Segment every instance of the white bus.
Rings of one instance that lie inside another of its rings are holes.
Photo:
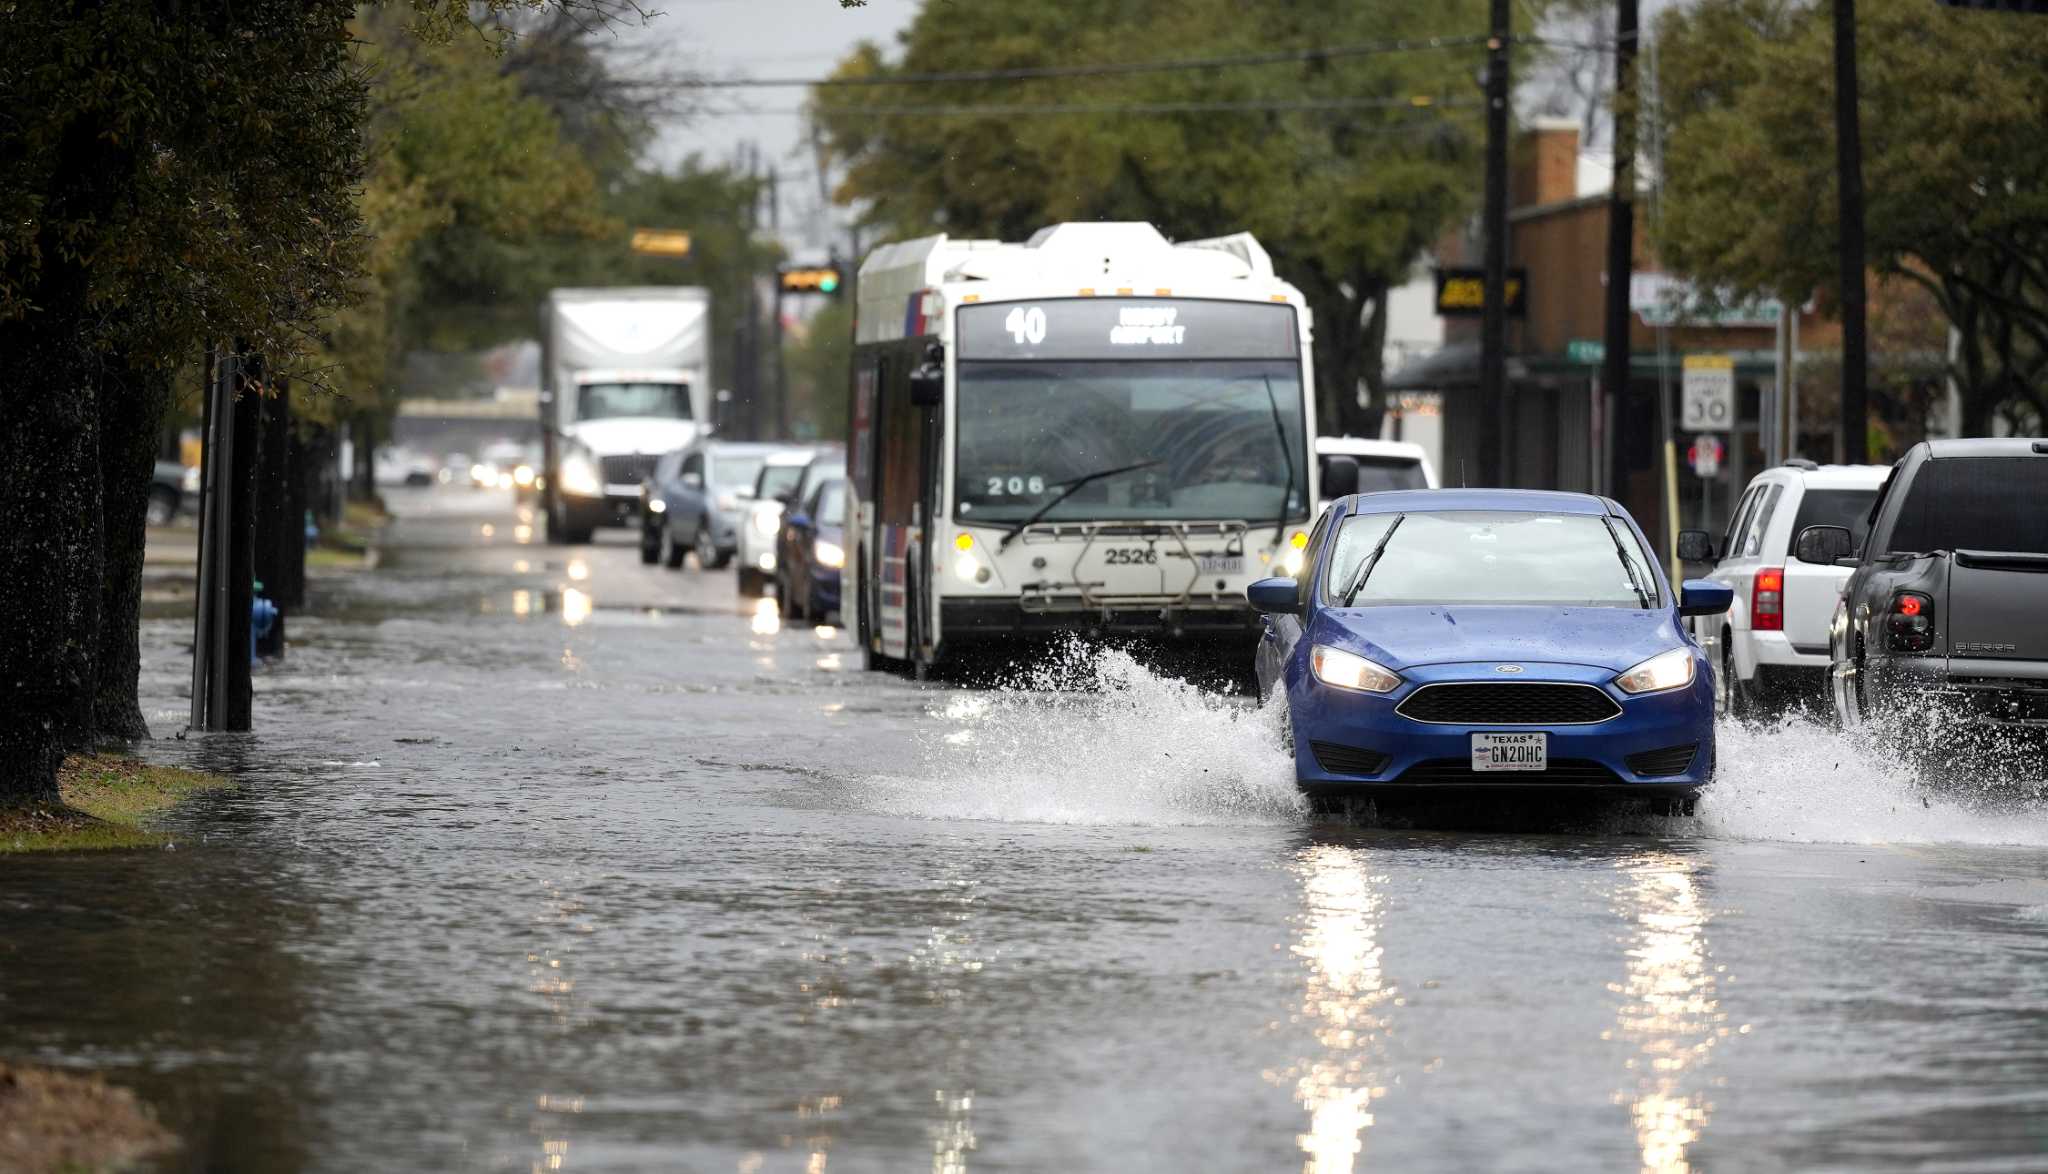
[[[939,662],[972,659],[980,649],[1079,632],[1137,636],[1165,645],[1213,646],[1221,669],[1243,672],[1261,629],[1243,594],[1250,581],[1297,566],[1318,494],[1308,309],[1300,292],[1276,277],[1265,250],[1248,234],[1175,244],[1145,223],[1067,223],[1043,229],[1023,244],[930,237],[880,247],[860,267],[848,459],[846,568],[841,613],[854,628],[869,666],[924,674]]]

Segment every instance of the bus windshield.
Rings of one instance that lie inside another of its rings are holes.
[[[1307,459],[1303,428],[1303,393],[1297,361],[1204,359],[965,361],[958,363],[956,506],[961,521],[1019,523],[1072,487],[1073,482],[1112,470],[1124,470],[1087,480],[1046,513],[1043,521],[1301,519],[1307,514]]]

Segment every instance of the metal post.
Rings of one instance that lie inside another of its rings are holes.
[[[1793,336],[1796,329],[1796,311],[1788,300],[1781,306],[1776,327],[1775,346],[1775,384],[1771,401],[1769,444],[1766,455],[1767,466],[1776,467],[1794,455],[1788,409],[1792,377],[1792,356]]]
[[[1800,353],[1799,330],[1799,319],[1796,310],[1789,320],[1788,361],[1784,391],[1785,410],[1787,423],[1784,443],[1786,459],[1801,455],[1799,438],[1800,420],[1798,369]]]
[[[1631,375],[1630,286],[1633,269],[1634,216],[1634,185],[1633,162],[1635,151],[1634,80],[1638,27],[1638,0],[1619,0],[1617,7],[1612,141],[1615,165],[1608,204],[1607,283],[1605,299],[1603,390],[1611,394],[1617,411],[1628,401]],[[1611,463],[1603,467],[1611,474]]]
[[[785,439],[791,435],[791,416],[784,350],[786,341],[784,327],[784,293],[780,274],[777,273],[772,303],[773,315],[773,349],[774,393],[776,409],[774,419],[774,434],[766,439]]]
[[[1842,365],[1840,417],[1842,461],[1852,464],[1868,462],[1867,417],[1867,323],[1864,207],[1857,80],[1854,0],[1833,0],[1838,190],[1840,304],[1842,325]]]
[[[219,448],[215,433],[221,415],[216,406],[219,355],[217,347],[209,346],[204,361],[205,380],[202,407],[201,489],[198,510],[198,553],[194,619],[194,635],[189,720],[190,729],[207,730],[211,656],[213,647],[211,627],[212,611],[211,594],[216,576],[212,568],[212,543],[218,541],[218,530],[213,517],[219,479],[216,470]]]
[[[1480,379],[1479,478],[1487,487],[1507,484],[1504,455],[1506,396],[1505,384],[1507,231],[1507,153],[1508,149],[1510,0],[1491,0],[1486,85],[1487,108],[1484,219],[1484,282]]]

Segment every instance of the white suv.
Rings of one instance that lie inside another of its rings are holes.
[[[1871,465],[1820,465],[1797,459],[1759,474],[1746,488],[1719,549],[1719,561],[1707,577],[1734,589],[1734,603],[1726,614],[1695,621],[1701,641],[1717,659],[1716,687],[1725,713],[1738,717],[1768,715],[1796,703],[1823,703],[1828,696],[1829,626],[1849,568],[1800,562],[1791,554],[1795,538],[1806,526],[1829,525],[1850,529],[1859,550],[1867,532],[1868,515],[1890,467]],[[1695,530],[1686,544],[1696,551],[1709,537]]]

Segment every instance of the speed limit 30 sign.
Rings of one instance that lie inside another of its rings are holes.
[[[1694,355],[1683,358],[1681,429],[1694,432],[1724,431],[1733,427],[1735,412],[1735,383],[1733,358],[1727,355]]]

